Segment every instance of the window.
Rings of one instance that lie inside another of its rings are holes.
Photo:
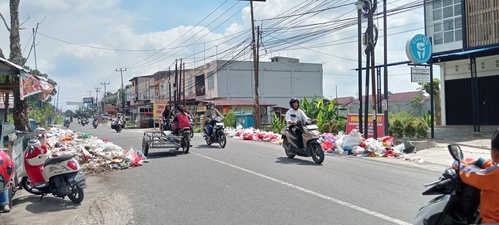
[[[442,24],[441,22],[438,22],[434,23],[434,31],[435,33],[443,31],[442,30]]]
[[[213,90],[214,88],[214,73],[212,73],[208,75],[208,90]]]
[[[462,25],[461,16],[462,12],[461,7],[461,0],[434,0],[432,4],[433,8],[433,20],[434,26],[433,30],[434,32],[433,37],[435,45],[450,43],[457,41],[462,41]]]

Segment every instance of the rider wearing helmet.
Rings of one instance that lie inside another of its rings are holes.
[[[208,140],[210,140],[211,135],[213,131],[213,126],[212,119],[218,116],[222,117],[223,120],[223,116],[220,113],[215,107],[215,103],[213,102],[209,102],[208,105],[208,109],[206,110],[204,118],[206,127],[208,131]]]
[[[303,148],[302,137],[303,130],[299,127],[295,125],[303,124],[306,121],[311,121],[311,119],[300,109],[299,108],[299,99],[292,97],[289,102],[290,108],[287,112],[286,115],[286,122],[288,126],[290,126],[291,130],[297,138],[298,142],[298,147]]]

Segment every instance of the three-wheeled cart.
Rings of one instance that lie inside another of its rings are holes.
[[[144,132],[142,143],[142,150],[144,155],[147,156],[150,149],[155,148],[169,148],[177,150],[181,148],[184,153],[187,154],[191,146],[190,139],[190,132],[191,134],[190,128],[185,128],[180,130],[178,135],[174,135],[167,131],[162,132],[160,131]]]

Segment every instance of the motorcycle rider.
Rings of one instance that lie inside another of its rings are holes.
[[[178,135],[179,130],[185,128],[190,128],[190,121],[187,114],[183,112],[183,106],[179,105],[176,108],[176,112],[175,116],[173,120],[173,130],[172,134],[177,135]]]
[[[172,116],[171,106],[169,105],[165,105],[165,107],[162,113],[162,120],[167,121],[169,121]],[[167,127],[163,127],[163,130],[167,130]],[[163,122],[162,125],[160,126],[163,126]]]
[[[303,144],[302,137],[303,129],[297,125],[306,121],[316,121],[315,119],[313,120],[308,117],[307,116],[300,108],[299,110],[299,101],[298,99],[293,97],[289,100],[289,104],[291,108],[287,111],[285,118],[288,125],[293,133],[297,139],[297,143],[299,148],[303,148]],[[290,116],[293,114],[297,116],[294,117]]]
[[[499,224],[499,150],[499,129],[495,131],[491,140],[491,160],[486,160],[480,157],[478,160],[470,162],[460,161],[459,174],[462,181],[481,190],[480,209],[480,215],[482,219],[482,224]],[[453,166],[455,170],[457,167],[457,162],[456,161]],[[481,169],[479,169],[470,165],[475,165]]]
[[[215,107],[215,103],[213,102],[209,102],[208,104],[208,108],[205,113],[204,118],[206,127],[208,131],[207,137],[208,135],[208,141],[212,140],[211,139],[211,133],[212,135],[214,125],[213,124],[212,119],[218,116],[222,117],[222,119],[224,118],[221,114]]]

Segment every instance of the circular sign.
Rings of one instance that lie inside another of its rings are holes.
[[[432,46],[430,41],[428,37],[422,34],[416,34],[410,39],[408,41],[406,45],[406,52],[408,59],[412,62],[416,64],[422,64],[428,62],[428,61],[431,57],[432,53]]]

